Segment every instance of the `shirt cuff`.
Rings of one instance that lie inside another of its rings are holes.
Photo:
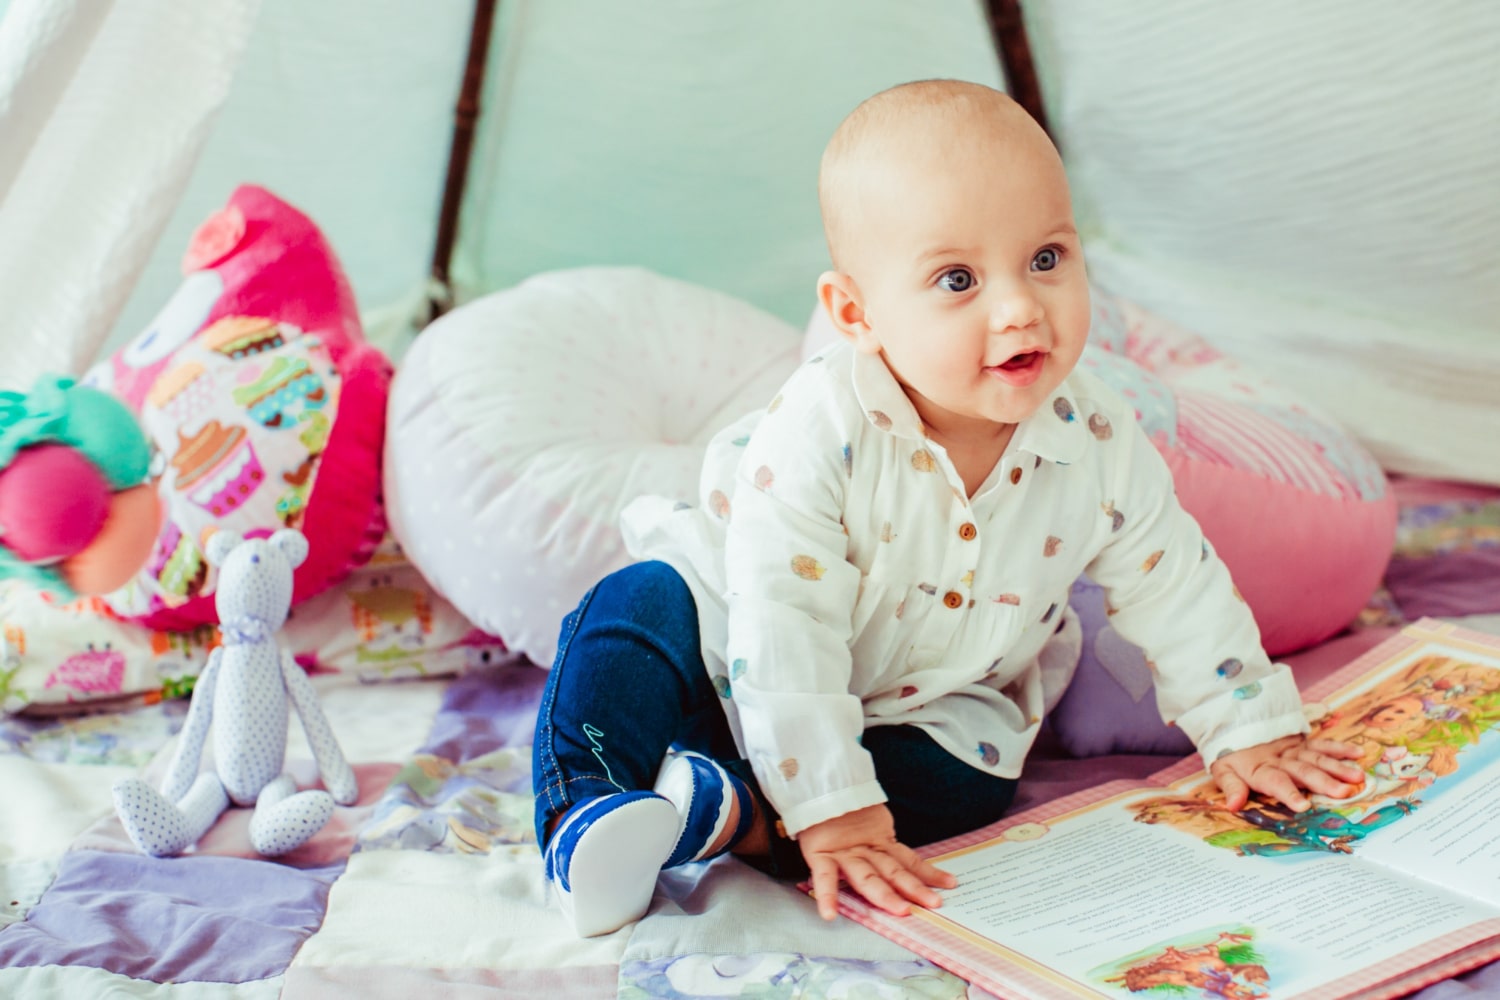
[[[853,811],[886,802],[888,798],[877,781],[870,781],[845,789],[841,789],[806,802],[797,804],[782,812],[781,821],[787,836],[793,839],[804,830],[819,823]]]
[[[1275,664],[1271,673],[1254,682],[1223,693],[1195,707],[1177,718],[1176,723],[1197,747],[1206,765],[1210,765],[1222,755],[1291,735],[1308,733],[1310,729],[1303,710],[1301,697],[1290,670],[1282,664]]]
[[[1298,712],[1254,722],[1228,730],[1200,745],[1200,754],[1206,767],[1224,755],[1292,735],[1309,733],[1310,728],[1302,713]]]

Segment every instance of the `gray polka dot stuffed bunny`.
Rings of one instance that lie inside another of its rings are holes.
[[[279,646],[275,635],[287,618],[293,587],[293,569],[307,558],[308,542],[298,531],[279,530],[268,538],[247,540],[223,530],[210,537],[205,557],[220,570],[216,601],[223,643],[213,651],[197,681],[180,741],[160,792],[137,777],[119,781],[112,789],[116,810],[131,840],[145,853],[158,857],[178,854],[201,837],[230,804],[255,807],[249,834],[254,850],[269,857],[283,854],[305,843],[327,823],[336,803],[349,806],[358,796],[356,780],[319,705],[314,688],[290,653]],[[297,710],[327,790],[298,791],[283,767],[291,704]],[[212,723],[213,769],[199,773],[200,758]]]

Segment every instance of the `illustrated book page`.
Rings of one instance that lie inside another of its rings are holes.
[[[1349,741],[1364,749],[1365,786],[1349,800],[1314,797],[1314,808],[1299,814],[1261,799],[1231,813],[1193,756],[1140,783],[1114,782],[1035,809],[921,852],[960,879],[939,909],[897,918],[874,909],[846,888],[840,891],[840,911],[1004,997],[1123,997],[1142,994],[1245,1000],[1397,996],[1500,956],[1500,648],[1500,639],[1425,619],[1413,624],[1306,693],[1314,735]]]

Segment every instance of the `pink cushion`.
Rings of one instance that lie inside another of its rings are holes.
[[[1198,521],[1256,616],[1267,651],[1274,657],[1310,646],[1344,629],[1378,586],[1391,556],[1397,515],[1396,499],[1376,461],[1353,437],[1301,400],[1214,349],[1208,342],[1130,303],[1096,291],[1095,319],[1083,364],[1136,404],[1138,418],[1172,470],[1180,502]]]
[[[216,573],[202,555],[207,534],[224,527],[252,536],[290,525],[307,534],[312,554],[295,572],[294,603],[322,591],[366,559],[381,535],[380,466],[391,365],[363,339],[352,292],[330,247],[310,219],[263,188],[244,185],[197,231],[183,261],[185,282],[144,332],[88,374],[88,382],[112,391],[137,413],[158,454],[152,471],[167,514],[152,556],[131,584],[105,599],[115,613],[154,628],[184,630],[215,620],[213,601]]]

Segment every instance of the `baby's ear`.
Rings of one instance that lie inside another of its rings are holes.
[[[292,567],[297,567],[305,561],[309,553],[310,546],[305,536],[298,531],[290,529],[283,529],[275,532],[269,539],[269,543],[283,553]]]
[[[874,337],[864,309],[862,296],[853,278],[844,272],[827,271],[820,276],[817,287],[819,301],[835,328],[844,336],[852,341],[858,349],[873,353],[879,353],[879,343]]]
[[[215,567],[221,566],[233,548],[240,544],[243,539],[239,533],[223,529],[219,529],[210,536],[205,547],[204,553],[208,562]]]

